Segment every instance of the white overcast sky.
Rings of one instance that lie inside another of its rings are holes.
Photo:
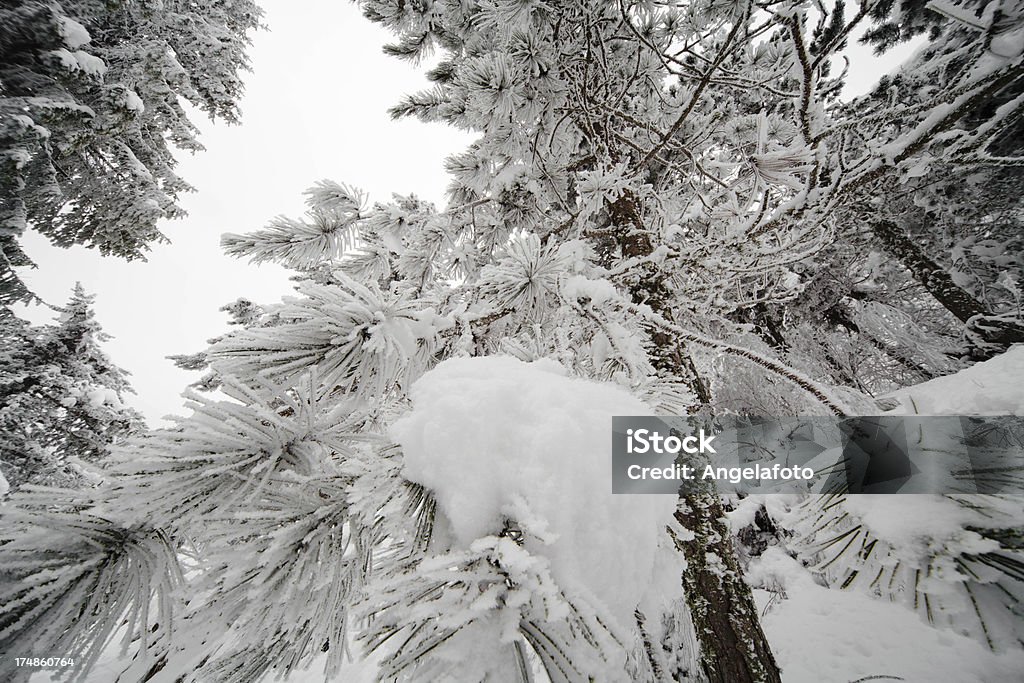
[[[387,199],[392,192],[411,193],[440,203],[446,183],[443,158],[466,145],[471,137],[439,125],[428,125],[412,120],[392,122],[385,111],[403,94],[430,86],[412,65],[381,54],[387,33],[361,16],[354,3],[338,0],[262,0],[270,30],[255,33],[251,53],[253,73],[247,74],[242,126],[227,126],[196,118],[207,150],[194,156],[180,153],[179,173],[198,190],[182,198],[189,217],[161,225],[172,244],[154,245],[147,262],[127,263],[84,248],[56,249],[36,233],[27,235],[23,245],[40,268],[22,272],[34,290],[50,303],[63,304],[77,279],[96,297],[97,318],[113,339],[104,346],[115,363],[130,371],[137,395],[129,400],[155,424],[164,414],[180,413],[182,389],[201,375],[176,369],[164,356],[203,350],[207,339],[226,331],[226,315],[218,307],[243,296],[258,302],[275,302],[291,288],[285,269],[271,265],[256,266],[221,255],[218,241],[223,232],[247,232],[261,227],[274,215],[300,216],[304,209],[302,191],[325,177],[367,190],[371,200]],[[34,322],[49,321],[53,311],[40,307],[23,313]]]
[[[197,118],[206,151],[193,156],[179,152],[179,173],[198,190],[182,198],[189,217],[162,225],[172,244],[154,245],[147,262],[127,263],[83,248],[57,249],[35,233],[27,234],[22,245],[40,268],[22,272],[32,289],[50,303],[64,304],[76,280],[97,297],[97,318],[113,339],[104,346],[115,363],[131,372],[137,395],[129,399],[156,426],[164,415],[182,412],[180,392],[200,374],[178,370],[165,356],[204,350],[206,340],[227,330],[225,314],[217,309],[239,297],[271,303],[290,292],[286,270],[272,265],[255,266],[222,256],[218,241],[223,232],[247,232],[261,227],[276,214],[298,216],[303,212],[302,190],[326,177],[367,190],[371,201],[387,199],[391,193],[413,194],[442,204],[445,185],[443,158],[467,145],[472,137],[438,124],[390,120],[385,111],[404,94],[430,86],[419,68],[381,53],[389,34],[362,17],[354,3],[343,0],[262,0],[268,30],[254,34],[241,126],[228,126]],[[847,94],[860,94],[907,55],[907,47],[875,60],[866,49],[854,47],[857,68]],[[20,313],[35,323],[50,321],[53,311],[39,306]]]

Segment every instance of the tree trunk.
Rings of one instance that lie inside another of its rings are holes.
[[[781,683],[780,672],[760,624],[750,588],[744,581],[719,495],[711,488],[707,492],[680,497],[675,517],[681,525],[694,533],[691,539],[674,538],[675,545],[688,562],[681,580],[700,648],[700,666],[709,683]],[[661,331],[654,331],[651,336],[654,347],[651,351],[652,362],[658,370],[688,384],[702,403],[710,403],[709,390],[698,375],[692,360],[676,338]],[[609,220],[616,230],[622,257],[630,258],[648,256],[654,248],[643,227],[634,198],[627,194],[609,206]],[[672,322],[671,293],[655,265],[635,270],[628,289],[634,303],[648,305],[655,312]]]
[[[733,683],[742,682],[781,683],[780,671],[761,627],[752,593],[742,577],[742,572],[729,530],[724,522],[725,512],[717,493],[711,491],[681,498],[675,517],[684,528],[693,532],[694,536],[689,542],[674,538],[677,547],[685,556],[688,566],[682,577],[683,586],[701,647],[700,662],[703,674],[710,683]]]
[[[885,249],[901,261],[915,279],[946,309],[967,326],[967,340],[973,354],[979,360],[991,357],[1003,351],[1012,344],[1024,342],[1024,324],[1017,318],[995,315],[981,302],[957,285],[943,267],[928,256],[894,221],[880,220],[871,223],[872,232],[880,241]]]
[[[928,256],[895,222],[887,220],[879,220],[871,223],[872,231],[883,247],[899,260],[911,273],[916,281],[922,285],[935,299],[953,315],[966,324],[973,316],[984,315],[988,312],[982,303],[957,285],[945,269]]]

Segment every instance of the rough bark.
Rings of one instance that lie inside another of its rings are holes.
[[[676,545],[687,559],[688,566],[681,579],[701,647],[701,665],[703,674],[710,683],[762,682],[781,683],[780,672],[762,629],[750,589],[742,578],[742,572],[729,530],[723,522],[725,513],[719,495],[711,491],[702,494],[687,496],[680,501],[675,517],[683,527],[693,532],[694,538],[686,542],[675,538]]]
[[[718,494],[712,490],[680,498],[676,518],[683,527],[693,532],[692,539],[674,538],[675,545],[688,562],[681,580],[700,647],[700,666],[708,683],[781,683],[780,672],[761,626],[749,586],[745,583]],[[655,328],[651,330],[652,348],[650,353],[654,367],[667,375],[688,383],[700,401],[708,404],[711,399],[708,388],[698,375],[692,359],[682,346],[679,338],[663,329]],[[649,256],[654,245],[644,230],[634,199],[627,194],[609,206],[610,222],[616,232],[622,258]],[[666,320],[674,321],[670,292],[656,266],[638,269],[629,285],[630,296],[635,304],[645,304]]]

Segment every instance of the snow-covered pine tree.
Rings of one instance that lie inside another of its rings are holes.
[[[259,26],[261,11],[252,0],[202,3],[162,0],[122,2],[16,0],[0,9],[0,304],[32,296],[10,267],[31,264],[17,242],[28,224],[62,248],[80,243],[108,254],[130,259],[142,258],[148,244],[163,239],[156,223],[183,215],[176,198],[190,186],[175,174],[172,147],[190,151],[202,150],[182,102],[222,120],[236,123],[242,86],[239,72],[247,68],[248,33]]]
[[[706,493],[660,509],[642,497],[610,497],[595,478],[536,478],[587,455],[569,447],[538,464],[528,460],[533,429],[555,421],[585,438],[607,428],[606,411],[627,408],[680,415],[729,400],[747,412],[755,398],[770,412],[876,410],[854,387],[832,388],[785,362],[756,333],[748,312],[797,300],[803,284],[792,268],[819,253],[836,235],[837,213],[862,211],[876,183],[917,165],[927,153],[983,164],[986,123],[1020,116],[1016,99],[986,117],[982,108],[1021,76],[1020,50],[1004,43],[996,52],[951,21],[929,66],[936,75],[927,102],[836,101],[844,78],[832,72],[847,38],[864,23],[874,3],[848,17],[843,6],[708,1],[679,5],[569,1],[403,2],[364,2],[365,14],[399,34],[389,52],[415,60],[439,48],[434,90],[411,96],[394,111],[474,130],[478,141],[450,160],[450,205],[442,211],[411,196],[367,208],[359,192],[325,181],[309,191],[310,218],[225,240],[229,252],[288,264],[305,272],[297,294],[212,346],[206,356],[228,397],[194,396],[192,415],[131,445],[107,485],[84,498],[15,497],[6,513],[0,645],[79,652],[92,664],[117,631],[132,660],[124,679],[250,681],[271,670],[286,674],[325,656],[328,676],[340,670],[354,621],[364,648],[378,653],[382,680],[534,680],[638,680],[773,681],[780,677],[757,620],[717,495]],[[635,576],[659,574],[652,593],[629,581],[603,582],[622,565]],[[41,564],[47,549],[63,546],[77,551]],[[601,410],[573,411],[600,393]],[[757,389],[737,395],[743,380]]]
[[[1024,341],[1024,323],[1013,293],[1021,271],[1014,259],[1014,236],[1019,232],[1020,204],[1015,188],[1021,185],[1020,167],[1024,122],[1014,111],[1024,89],[1021,77],[1010,74],[1006,85],[979,98],[965,111],[960,124],[972,141],[969,151],[943,145],[922,155],[916,164],[904,168],[897,183],[874,183],[869,220],[848,221],[845,231],[865,231],[890,259],[901,265],[927,297],[938,303],[963,330],[968,355],[977,359],[997,354],[1012,344]],[[931,108],[935,85],[977,67],[963,50],[965,44],[988,45],[988,55],[1016,54],[1022,9],[1012,3],[938,2],[901,4],[895,15],[864,36],[880,50],[927,29],[930,38],[916,56],[893,75],[884,77],[868,98],[903,105]]]
[[[0,319],[3,351],[0,355],[0,470],[13,490],[25,484],[71,486],[95,483],[96,472],[91,470],[110,453],[110,449],[144,427],[140,413],[122,403],[125,394],[132,391],[124,371],[115,366],[99,346],[107,337],[94,317],[93,300],[78,283],[54,325],[33,326],[8,313]]]

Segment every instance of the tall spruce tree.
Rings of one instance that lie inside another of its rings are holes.
[[[175,0],[112,1],[78,0],[17,0],[0,8],[0,304],[32,297],[11,266],[32,265],[17,241],[29,224],[61,248],[79,244],[125,259],[143,258],[149,244],[165,239],[156,225],[161,219],[183,216],[177,197],[190,186],[174,172],[173,148],[195,152],[203,147],[182,103],[186,102],[212,117],[237,123],[242,84],[239,72],[248,68],[248,33],[259,26],[261,10],[249,0],[198,3]]]
[[[654,412],[676,414],[728,407],[741,412],[845,414],[878,410],[854,379],[823,371],[778,341],[763,310],[797,311],[807,285],[799,271],[829,248],[844,220],[865,217],[873,189],[938,156],[966,165],[992,163],[987,133],[1019,119],[1019,100],[990,109],[1024,74],[1020,49],[1001,23],[996,47],[945,14],[930,51],[914,65],[932,78],[925,100],[862,98],[849,107],[837,101],[844,74],[835,72],[847,39],[867,21],[891,17],[891,5],[868,3],[849,16],[844,7],[780,3],[443,2],[372,0],[362,4],[367,16],[398,34],[389,53],[414,60],[439,49],[432,90],[410,96],[393,110],[477,132],[476,143],[447,161],[452,181],[446,210],[409,196],[373,206],[348,186],[326,181],[308,191],[309,216],[223,241],[230,254],[283,263],[300,271],[298,293],[216,341],[193,365],[209,364],[226,397],[193,396],[192,415],[125,448],[107,486],[86,495],[17,495],[5,514],[0,645],[77,652],[93,664],[116,633],[133,654],[128,679],[250,681],[269,671],[287,674],[325,655],[327,675],[340,671],[355,621],[363,647],[381,654],[381,680],[531,680],[538,667],[551,681],[636,680],[778,681],[780,675],[758,620],[720,497],[712,491],[682,499],[657,520],[637,514],[637,537],[656,527],[661,565],[678,571],[653,601],[634,583],[606,587],[563,573],[565,555],[601,549],[609,528],[568,534],[546,500],[580,501],[586,513],[648,508],[591,488],[588,500],[556,488],[501,499],[500,511],[467,523],[447,481],[429,480],[430,458],[440,467],[446,451],[421,447],[414,425],[443,424],[435,433],[454,434],[493,404],[486,391],[477,403],[446,404],[490,376],[511,408],[541,401],[485,357],[507,355],[589,381],[594,395],[623,391]],[[460,481],[470,499],[516,486],[521,473],[497,467]],[[589,557],[600,569],[628,561],[612,553]],[[57,548],[72,549],[39,569],[39,559]],[[522,370],[539,383],[565,388],[543,374]],[[559,393],[560,401],[586,406],[584,397]],[[500,446],[481,430],[481,449]],[[194,569],[184,581],[181,557]]]
[[[27,484],[62,486],[95,484],[95,474],[89,471],[110,454],[110,450],[129,435],[145,428],[139,412],[121,403],[126,394],[132,391],[125,373],[111,362],[99,345],[107,338],[94,316],[91,298],[78,283],[67,305],[60,308],[57,323],[35,327],[10,314],[0,318],[4,351],[0,356],[0,468],[13,490]]]

